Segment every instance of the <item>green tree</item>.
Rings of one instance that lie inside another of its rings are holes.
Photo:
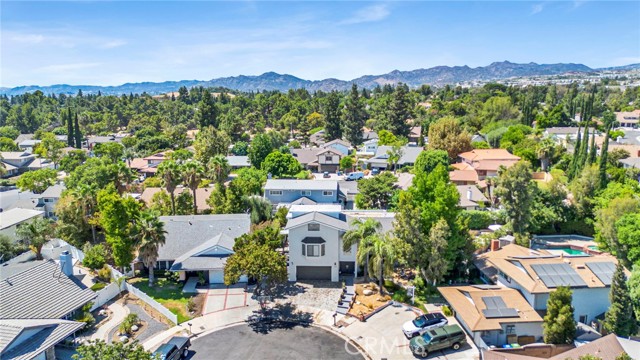
[[[237,141],[239,142],[235,142],[231,150],[231,153],[236,156],[246,156],[248,153],[249,144],[247,142],[241,141]]]
[[[379,126],[382,129],[388,130],[397,136],[408,137],[411,128],[407,120],[413,117],[411,111],[412,104],[409,95],[409,90],[407,85],[400,83],[396,87],[391,97],[391,101],[382,122]]]
[[[256,293],[261,294],[266,293],[276,285],[286,282],[287,278],[287,273],[286,260],[285,256],[275,251],[268,245],[261,245],[251,242],[234,251],[236,252],[228,257],[225,265],[224,274],[224,281],[226,285],[237,283],[242,275],[252,278],[257,280]]]
[[[86,152],[82,150],[71,150],[65,155],[60,159],[59,165],[59,169],[68,173],[70,173],[87,160]]]
[[[0,137],[0,151],[18,151],[19,147],[16,145],[12,139],[5,137]]]
[[[324,135],[325,141],[331,141],[335,139],[342,139],[343,131],[340,110],[340,97],[336,91],[332,91],[327,96],[322,110],[325,120],[325,131]]]
[[[262,133],[256,135],[253,139],[251,143],[249,148],[248,153],[249,160],[252,165],[257,168],[261,168],[262,163],[265,159],[276,147],[273,145],[269,135]]]
[[[111,247],[111,251],[116,267],[124,268],[130,265],[134,259],[135,241],[132,231],[132,224],[130,220],[137,218],[140,211],[140,203],[131,197],[120,197],[113,187],[108,187],[98,192],[98,196],[99,222],[104,232],[107,244]]]
[[[42,260],[42,253],[41,255],[42,247],[53,237],[55,224],[48,219],[37,217],[26,223],[21,224],[16,230],[16,236],[22,244],[26,245],[36,256],[36,260]]]
[[[269,173],[274,177],[279,178],[291,178],[301,171],[302,171],[302,167],[296,158],[289,154],[284,154],[278,151],[274,151],[268,155],[262,163],[261,168],[264,172]]]
[[[367,116],[366,111],[360,97],[358,90],[357,85],[353,84],[350,92],[346,100],[342,113],[343,134],[346,140],[354,146],[359,146],[362,142],[363,129]]]
[[[404,154],[404,151],[401,146],[396,144],[391,147],[391,149],[387,150],[386,154],[388,158],[389,165],[393,166],[394,174],[397,170],[397,167],[398,163]]]
[[[187,161],[182,166],[182,172],[185,185],[192,191],[193,201],[193,214],[197,214],[197,204],[196,191],[200,184],[202,180],[205,171],[203,166],[199,162],[195,161]]]
[[[382,225],[377,220],[370,218],[363,220],[355,218],[351,224],[350,229],[343,236],[343,251],[347,252],[351,251],[352,246],[357,244],[358,246],[356,256],[359,262],[365,264],[363,268],[364,272],[364,279],[366,283],[368,280],[369,260],[372,250],[370,246],[361,246],[361,244],[370,244],[374,242],[373,238],[377,237],[382,229]]]
[[[397,258],[398,253],[396,245],[396,239],[387,234],[378,234],[366,238],[360,244],[359,242],[357,257],[359,262],[368,259],[369,272],[376,275],[378,282],[381,293],[383,290],[384,280],[384,276],[392,273],[394,264]]]
[[[169,195],[171,202],[171,214],[176,216],[175,192],[176,188],[182,181],[183,177],[182,172],[182,168],[176,161],[172,160],[166,160],[159,164],[157,170],[157,174],[162,180],[162,185],[166,190]]]
[[[444,219],[440,219],[431,229],[425,245],[426,249],[423,259],[426,262],[419,268],[425,280],[429,281],[434,285],[439,282],[442,281],[448,270],[448,265],[446,259],[441,254],[445,252],[447,248],[447,241],[452,236],[448,225]]]
[[[28,248],[19,242],[15,242],[10,238],[6,235],[0,233],[0,262],[4,262],[22,253],[28,249]]]
[[[74,132],[73,132],[75,139],[75,146],[78,150],[82,148],[82,141],[83,137],[81,132],[80,130],[78,116],[77,112],[76,111],[74,122]]]
[[[219,111],[217,107],[213,97],[211,93],[207,88],[203,92],[202,99],[198,103],[196,108],[195,119],[198,124],[200,128],[211,127],[217,128],[219,124]]]
[[[545,138],[539,142],[536,149],[536,153],[537,157],[541,162],[542,171],[548,171],[550,166],[550,160],[554,157],[555,149],[555,144],[551,138]]]
[[[367,179],[363,179],[358,182],[358,193],[355,199],[357,209],[387,209],[398,190],[395,184],[397,182],[397,178],[390,172],[382,172],[381,174]]]
[[[616,233],[618,241],[618,248],[617,255],[627,266],[636,265],[640,265],[640,212],[626,213],[615,223]]]
[[[471,135],[461,128],[457,120],[451,117],[445,117],[430,125],[428,133],[429,145],[429,150],[443,150],[448,153],[450,161],[455,161],[460,153],[472,150],[473,146],[471,144]]]
[[[267,173],[264,171],[253,167],[240,169],[237,173],[237,177],[233,181],[237,183],[238,187],[243,190],[244,195],[263,195],[263,187],[266,182],[267,178]]]
[[[400,142],[400,141],[392,132],[383,129],[383,130],[378,131],[378,146],[389,145],[394,145]]]
[[[74,125],[73,122],[70,108],[67,108],[65,119],[65,120],[67,127],[67,145],[70,147],[75,147]],[[65,114],[65,112],[61,110],[61,115]]]
[[[640,266],[634,266],[628,281],[627,285],[629,289],[629,293],[632,303],[634,310],[636,320],[640,322]]]
[[[250,216],[252,224],[257,224],[261,223],[270,219],[272,214],[272,206],[270,202],[262,196],[253,195],[251,196],[246,196],[243,201],[250,210]]]
[[[599,187],[602,188],[606,187],[608,180],[606,172],[607,166],[608,147],[610,131],[616,122],[615,115],[610,111],[608,111],[603,114],[602,120],[604,124],[605,130],[605,138],[601,149],[601,153],[599,165]]]
[[[638,330],[637,322],[634,316],[629,316],[634,314],[634,308],[627,284],[626,275],[622,264],[618,263],[614,274],[612,280],[609,298],[611,304],[605,315],[605,320],[603,325],[605,330],[610,333],[614,333],[618,336],[625,338],[636,334]]]
[[[5,137],[14,140],[20,135],[20,131],[14,127],[10,126],[0,126],[0,137]]]
[[[231,167],[226,157],[222,155],[217,155],[211,158],[210,157],[208,164],[209,176],[211,180],[217,183],[223,183],[227,180],[229,175],[231,171]]]
[[[523,160],[508,168],[501,168],[498,172],[497,185],[495,192],[505,210],[509,225],[515,234],[525,237],[531,218],[531,207],[534,196],[534,185],[532,182],[531,164]]]
[[[57,140],[53,133],[47,133],[41,138],[41,143],[37,146],[43,150],[41,154],[44,157],[50,160],[53,164],[55,169],[60,161],[63,155],[62,150],[65,146],[64,142]]]
[[[103,267],[106,263],[106,250],[103,244],[92,245],[88,242],[86,242],[83,248],[84,255],[85,255],[82,261],[83,266],[87,267],[89,269],[94,271]]]
[[[153,286],[154,278],[154,267],[158,257],[159,248],[165,244],[166,240],[165,234],[167,233],[164,228],[164,224],[153,211],[144,210],[138,213],[135,223],[134,235],[136,239],[136,245],[139,256],[144,264],[149,270],[149,286]]]
[[[551,292],[547,304],[547,314],[544,316],[543,329],[544,342],[550,344],[569,344],[573,343],[576,331],[576,323],[574,317],[574,310],[572,304],[572,292],[569,287],[560,286],[556,290]]]
[[[345,156],[340,159],[340,169],[344,171],[348,171],[352,170],[354,165],[354,161],[353,157],[349,156]]]
[[[123,145],[119,143],[115,142],[108,143],[104,143],[96,144],[93,151],[96,156],[101,157],[105,157],[114,163],[122,161],[124,154],[125,149]]]
[[[596,210],[595,213],[595,239],[598,243],[599,248],[605,250],[609,251],[617,255],[620,250],[620,245],[617,236],[616,221],[626,214],[640,211],[640,200],[631,196],[627,197],[617,197],[608,202],[607,206]]]
[[[115,342],[112,344],[107,344],[101,340],[97,340],[84,344],[77,348],[76,352],[78,353],[73,355],[73,360],[148,360],[156,360],[157,357],[148,352],[140,345],[136,342],[127,343],[119,342]]]
[[[38,194],[44,192],[47,188],[51,186],[55,183],[57,176],[56,170],[45,168],[37,170],[24,172],[16,182],[17,187],[22,191],[31,191]]]
[[[426,175],[431,172],[439,165],[446,167],[450,166],[449,165],[449,160],[448,153],[443,150],[427,150],[420,153],[415,162],[414,167],[414,173],[421,176]]]
[[[201,129],[196,136],[196,139],[194,143],[195,155],[195,159],[203,163],[207,163],[208,159],[217,155],[227,155],[228,150],[231,140],[226,133],[211,126],[208,126]]]

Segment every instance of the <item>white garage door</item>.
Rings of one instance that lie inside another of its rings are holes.
[[[222,270],[210,270],[209,273],[209,282],[212,284],[220,284],[224,283],[224,271]]]

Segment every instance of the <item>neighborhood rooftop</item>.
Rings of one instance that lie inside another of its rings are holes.
[[[0,321],[0,358],[3,360],[28,360],[38,358],[38,356],[48,349],[83,327],[85,323],[56,319],[4,319]]]
[[[336,190],[338,187],[338,181],[332,180],[298,180],[276,179],[270,179],[266,181],[265,190]]]
[[[25,221],[38,216],[41,216],[45,213],[42,211],[29,209],[19,208],[14,208],[6,211],[0,212],[0,230],[7,228]]]

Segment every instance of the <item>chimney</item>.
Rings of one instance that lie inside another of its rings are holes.
[[[496,239],[493,239],[491,242],[491,251],[496,251],[500,249],[500,240]]]
[[[472,191],[470,186],[467,190],[467,199],[471,201],[472,199]]]
[[[68,276],[72,276],[73,274],[73,260],[71,255],[68,251],[64,250],[60,255],[60,262],[61,270],[64,274]]]

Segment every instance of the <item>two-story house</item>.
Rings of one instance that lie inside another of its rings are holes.
[[[340,160],[347,155],[331,147],[327,147],[316,154],[316,161],[318,165],[318,172],[326,172],[324,171],[333,172],[338,172],[340,165]]]
[[[336,172],[339,168],[340,161],[343,157],[348,156],[352,147],[350,143],[337,139],[323,144],[319,147],[309,148],[292,149],[292,154],[305,169],[317,172]]]
[[[55,215],[55,207],[62,194],[65,189],[65,186],[61,184],[55,184],[46,189],[41,195],[40,199],[43,205],[43,210],[45,213],[45,217],[54,219],[55,220],[57,219]]]
[[[495,177],[499,168],[503,166],[508,168],[516,163],[520,160],[520,157],[513,155],[504,149],[475,149],[468,152],[462,153],[458,155],[460,162],[472,167],[477,173],[479,180],[483,180],[488,177]]]
[[[609,296],[611,281],[617,262],[616,258],[608,254],[596,255],[583,254],[572,255],[568,252],[559,255],[542,249],[534,250],[514,244],[510,244],[501,248],[498,246],[492,250],[475,257],[474,263],[481,273],[485,280],[503,287],[519,290],[522,295],[535,310],[546,310],[549,294],[560,286],[569,286],[573,292],[572,303],[574,310],[575,320],[588,325],[592,323],[596,318],[606,312],[610,305]]]
[[[29,169],[28,165],[36,159],[36,156],[26,151],[20,152],[0,152],[0,162],[3,162],[0,165],[4,167],[6,171],[4,177],[10,177],[15,176]]]
[[[637,127],[640,123],[640,110],[635,110],[630,112],[616,112],[616,120],[620,127],[629,128],[633,128]]]
[[[338,181],[332,180],[308,180],[286,179],[268,179],[264,188],[264,198],[270,201],[273,205],[284,204],[290,204],[302,199],[308,199],[315,203],[326,204],[340,204],[339,189]]]

